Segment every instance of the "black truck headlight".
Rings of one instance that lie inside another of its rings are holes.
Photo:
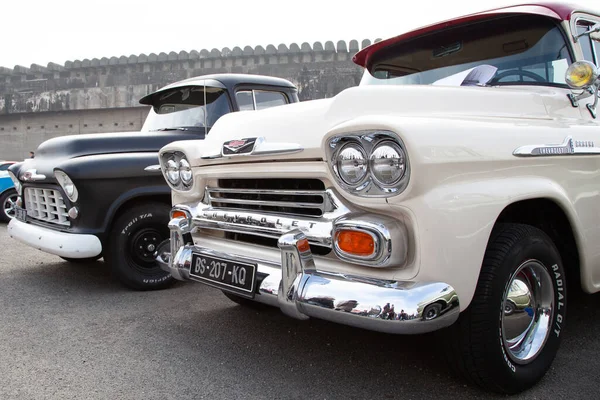
[[[327,144],[327,151],[329,164],[338,183],[347,191],[358,196],[369,197],[389,197],[401,193],[408,184],[410,173],[408,157],[402,140],[393,132],[381,130],[371,130],[367,131],[352,132],[330,138]]]
[[[13,183],[16,190],[19,195],[22,195],[22,186],[20,182],[14,174],[13,172],[9,171],[8,170],[8,175],[9,175]]]
[[[172,189],[183,191],[189,190],[193,184],[193,172],[190,164],[185,155],[181,152],[165,152],[160,155],[161,170],[167,182]]]
[[[69,176],[64,172],[59,170],[55,170],[54,173],[56,179],[59,184],[63,189],[68,198],[73,202],[76,202],[78,198],[78,193],[77,189],[75,185]]]

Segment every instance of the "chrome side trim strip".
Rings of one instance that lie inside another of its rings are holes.
[[[160,164],[155,164],[157,165],[150,165],[144,168],[144,171],[151,172],[157,172],[161,171],[161,167]]]
[[[521,146],[513,151],[513,155],[519,157],[546,156],[582,155],[593,155],[600,154],[600,147],[596,147],[594,141],[575,141],[571,136],[567,136],[562,144],[531,145]]]

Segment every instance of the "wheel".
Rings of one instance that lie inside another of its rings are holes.
[[[121,282],[128,287],[137,290],[157,290],[166,288],[172,285],[176,280],[167,272],[163,271],[155,261],[154,253],[160,243],[169,237],[169,231],[168,226],[170,207],[164,204],[152,202],[138,205],[126,210],[114,222],[108,238],[108,246],[105,252],[105,261],[110,264],[113,275]]]
[[[561,331],[565,328],[567,299],[565,274],[559,253],[551,239],[542,231],[531,226],[518,224],[501,224],[494,229],[487,247],[473,300],[454,325],[449,328],[451,340],[447,340],[449,361],[470,380],[485,389],[508,394],[520,392],[532,386],[541,379],[549,368],[559,348]],[[506,313],[507,302],[515,305],[514,312]]]
[[[222,291],[222,292],[227,298],[241,306],[252,308],[258,310],[267,308],[268,306],[262,303],[260,303],[244,297],[238,296],[234,294],[228,292]]]
[[[515,312],[516,308],[515,304],[513,303],[509,300],[508,299],[505,303],[504,308],[504,315],[506,316],[511,315]]]
[[[423,319],[426,320],[431,320],[438,317],[441,313],[442,309],[442,304],[438,303],[434,303],[429,305],[424,308],[423,313]]]
[[[0,211],[0,222],[7,222],[11,219],[15,217],[15,207],[18,196],[18,193],[13,189],[9,189],[3,193],[0,197],[0,205],[2,208]]]
[[[85,258],[79,258],[59,257],[62,259],[70,263],[79,264],[87,264],[92,263],[102,258],[102,255],[99,255],[95,257]]]

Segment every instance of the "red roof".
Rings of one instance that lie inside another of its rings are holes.
[[[353,61],[360,66],[366,67],[369,63],[371,56],[381,49],[412,38],[420,36],[427,33],[465,23],[487,18],[496,14],[533,14],[546,16],[560,21],[569,20],[572,13],[582,8],[570,4],[562,3],[543,3],[527,4],[505,7],[490,10],[468,15],[445,21],[417,29],[395,37],[378,42],[363,49],[354,55]]]

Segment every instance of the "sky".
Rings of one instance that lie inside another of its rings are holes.
[[[0,43],[0,66],[12,68],[16,65],[28,67],[33,63],[46,66],[50,61],[62,65],[66,61],[167,52],[174,52],[230,47],[261,46],[308,42],[308,43],[357,39],[359,43],[364,39],[388,38],[427,24],[462,15],[510,4],[516,4],[516,0],[423,0],[419,1],[385,0],[374,1],[362,0],[243,0],[172,0],[168,1],[144,0],[39,0],[17,1],[3,0],[0,6],[0,28],[3,34]],[[599,10],[598,0],[578,0],[577,4]]]

